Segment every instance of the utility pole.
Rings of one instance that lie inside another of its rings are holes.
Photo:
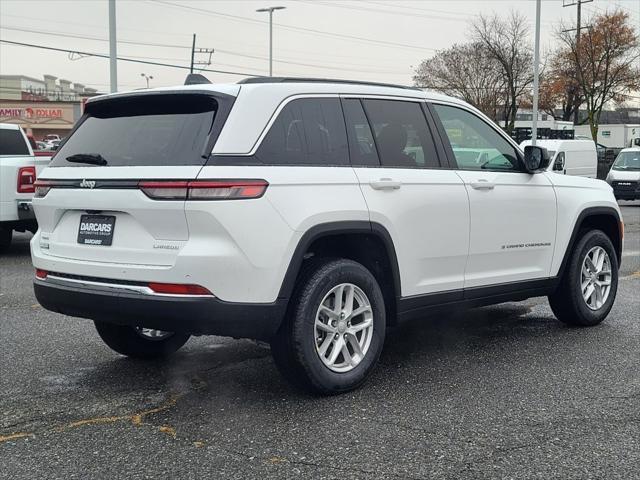
[[[193,74],[194,66],[198,65],[202,65],[207,66],[211,65],[212,55],[214,53],[214,49],[210,48],[196,48],[196,35],[194,32],[193,36],[191,53],[190,72]],[[208,54],[208,60],[204,61],[195,61],[195,54]]]
[[[193,37],[191,53],[191,56],[190,73],[193,73],[194,64],[195,52],[196,39],[196,35],[194,32]]]
[[[270,7],[258,9],[257,8],[256,12],[269,12],[269,77],[273,76],[273,70],[272,66],[273,60],[273,12],[276,10],[282,10],[286,8],[282,6],[278,6],[274,7]]]
[[[109,47],[110,69],[110,89],[111,93],[117,92],[117,52],[116,29],[116,7],[115,0],[109,0]]]
[[[563,0],[563,7],[570,7],[575,5],[577,8],[576,35],[576,50],[579,54],[579,48],[581,32],[581,28],[588,28],[581,26],[581,5],[584,3],[589,3],[594,0],[573,0],[567,3],[567,0]],[[579,119],[580,95],[579,87],[575,85],[574,100],[574,118],[573,122],[577,126]],[[567,31],[571,31],[574,29],[568,29]]]
[[[540,35],[541,11],[541,0],[536,0],[536,14],[535,35],[534,58],[534,69],[533,102],[532,129],[532,145],[536,146],[537,136],[538,105],[539,97],[539,67]]]

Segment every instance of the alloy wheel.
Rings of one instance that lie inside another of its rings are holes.
[[[345,283],[336,286],[327,293],[320,304],[316,314],[314,331],[316,351],[324,365],[332,371],[342,373],[353,370],[364,359],[370,346],[373,334],[373,312],[370,301],[362,289],[352,283]]]
[[[610,258],[604,248],[597,246],[590,249],[584,259],[581,271],[581,292],[586,305],[592,310],[598,310],[605,304],[609,296],[611,290],[612,272]]]

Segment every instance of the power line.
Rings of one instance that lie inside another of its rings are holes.
[[[339,71],[381,74],[397,74],[399,70],[362,69],[360,68],[347,68],[330,65],[301,62],[282,59],[275,59],[274,62],[284,64]],[[0,25],[0,29],[52,36],[107,42],[107,39],[94,36],[87,36],[70,33],[57,32],[49,30],[37,30],[15,27],[11,27]],[[191,47],[171,44],[162,44],[147,42],[143,42],[128,40],[118,40],[119,43],[134,45],[168,48],[183,49],[191,50]],[[258,56],[225,49],[216,49],[216,52],[224,54],[259,60],[266,60],[266,57]],[[138,57],[131,55],[127,56],[131,58],[148,58],[152,59],[152,57]],[[157,58],[155,59],[180,60],[173,58]],[[331,62],[335,64],[341,62]],[[356,65],[360,67],[366,65]]]
[[[426,8],[422,8],[411,6],[412,7],[396,4],[391,5],[383,2],[373,1],[365,1],[364,3],[389,7],[392,8],[400,8],[409,10],[414,11],[418,11],[439,13],[455,15],[460,15],[466,17],[471,17],[471,15],[459,12],[448,11],[436,9]]]
[[[68,53],[74,53],[86,56],[102,58],[110,58],[109,55],[97,53],[65,49],[28,43],[0,39],[0,43],[2,43],[14,45]],[[155,62],[122,57],[117,57],[117,60],[134,63],[189,70],[189,66],[178,65]],[[246,72],[230,71],[215,69],[210,69],[204,68],[199,70],[202,71],[241,76],[264,76],[259,74]]]
[[[0,25],[0,29],[45,35],[73,38],[85,40],[108,41],[108,39],[80,34],[65,33],[48,30],[37,30],[15,27],[11,27],[3,25]],[[143,46],[149,46],[166,48],[183,49],[191,50],[191,47],[184,45],[166,44],[162,43],[144,42],[128,40],[123,40],[119,39],[118,43]]]
[[[435,51],[437,49],[415,45],[386,41],[363,37],[356,36],[323,31],[315,29],[300,27],[277,23],[273,23],[280,28],[293,31],[313,34],[368,43],[399,48],[407,48],[411,49]],[[161,0],[146,0],[156,4],[168,6],[187,10],[196,11],[203,14],[233,19],[236,21],[263,25],[267,25],[268,22],[256,20],[246,17],[228,14],[186,5],[183,5]]]
[[[337,57],[340,58],[350,59],[371,60],[378,61],[380,58],[364,57],[357,55],[344,55],[333,52],[330,54],[305,50],[292,49],[284,47],[279,47],[279,51],[298,53],[303,53],[307,59],[309,54],[316,56],[331,58],[332,60]],[[191,38],[191,34],[168,32],[162,32],[147,30],[119,27],[119,30],[127,30],[135,32],[142,32],[165,36],[167,35],[185,37]],[[52,23],[50,19],[35,17],[30,17],[6,14],[3,14],[2,17],[8,17],[38,22]],[[103,28],[102,25],[89,24],[78,22],[62,21],[56,20],[56,24],[74,25],[86,28],[88,27],[95,28]],[[243,43],[248,47],[253,49],[264,46],[262,44]],[[199,34],[210,42],[214,41],[209,37]],[[28,28],[17,25],[10,28]],[[39,28],[37,27],[29,27],[32,28]]]
[[[190,37],[190,35],[183,33],[161,32],[152,30],[137,28],[130,28],[118,26],[118,30],[124,30],[147,33],[164,36],[173,36]],[[81,27],[93,29],[103,29],[105,25],[91,24],[83,22],[74,22],[56,19],[54,23],[59,24],[81,26]],[[2,13],[2,18],[13,18],[34,21],[42,21],[51,24],[52,20],[49,18],[41,18],[30,16],[22,16]]]
[[[353,5],[344,5],[340,4],[306,0],[295,0],[298,2],[311,5],[318,6],[340,8],[352,10],[387,14],[404,16],[416,18],[423,18],[454,21],[461,22],[467,22],[469,19],[442,16],[421,14],[397,11],[393,10],[385,10],[377,8],[366,7]]]

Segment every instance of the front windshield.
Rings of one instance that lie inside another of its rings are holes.
[[[616,170],[640,170],[640,150],[636,151],[621,152],[618,156],[613,165],[612,168]]]

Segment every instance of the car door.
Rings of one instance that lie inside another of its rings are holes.
[[[522,154],[508,137],[479,113],[463,106],[434,103],[429,106],[439,122],[438,127],[451,160],[456,165],[456,172],[464,183],[470,201],[470,242],[469,253],[465,274],[465,289],[544,278],[549,276],[556,233],[556,196],[552,185],[545,173],[533,174],[527,173],[524,168]]]
[[[393,240],[401,274],[401,296],[406,297],[449,291],[453,296],[446,299],[461,298],[468,248],[469,226],[469,205],[463,181],[451,170],[441,168],[439,157],[445,155],[441,145],[436,146],[425,113],[423,101],[408,99],[342,98],[350,149],[350,157],[370,213],[370,220],[386,228]]]

